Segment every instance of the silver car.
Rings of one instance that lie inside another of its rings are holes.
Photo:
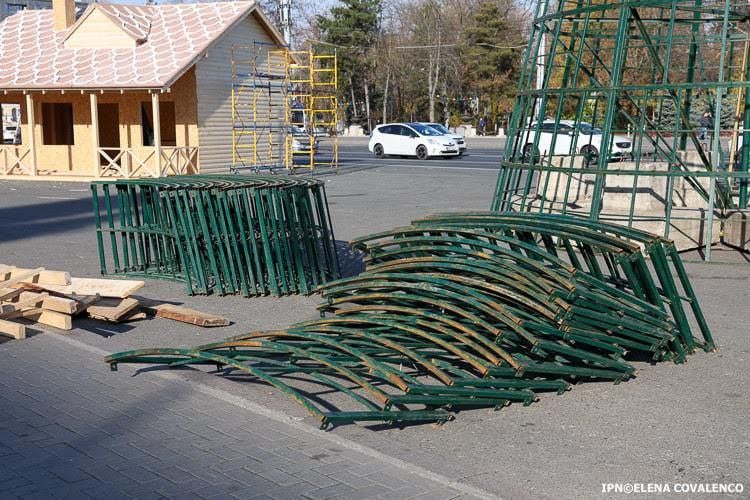
[[[452,132],[445,126],[439,123],[435,123],[421,122],[422,124],[430,127],[441,132],[445,136],[450,138],[458,145],[459,149],[459,155],[463,155],[466,151],[467,147],[465,139],[462,135]]]

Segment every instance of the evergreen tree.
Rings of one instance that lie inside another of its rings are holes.
[[[340,5],[331,8],[328,16],[317,16],[317,24],[324,42],[337,48],[339,73],[339,88],[344,101],[354,100],[350,112],[356,117],[360,111],[357,107],[357,101],[363,101],[369,98],[373,62],[371,52],[377,41],[380,27],[380,16],[382,8],[381,0],[341,0]]]
[[[465,38],[461,50],[466,69],[466,77],[480,97],[481,101],[489,104],[491,114],[490,118],[493,123],[498,114],[509,114],[515,95],[521,51],[509,47],[518,45],[520,40],[516,39],[518,31],[513,28],[507,16],[513,3],[506,1],[487,1],[481,3],[471,22],[465,31]]]

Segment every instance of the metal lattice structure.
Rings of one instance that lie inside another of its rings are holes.
[[[315,145],[305,152],[295,152],[293,148],[288,149],[287,165],[290,170],[307,169],[312,172],[320,168],[338,169],[338,60],[336,51],[324,52],[312,49],[301,51],[288,51],[289,80],[290,86],[288,115],[290,125],[306,131],[308,136],[309,144]],[[295,162],[295,156],[301,161]]]
[[[298,170],[308,170],[312,173],[321,168],[338,169],[338,69],[336,52],[323,52],[312,50],[296,51],[263,42],[256,42],[248,46],[234,46],[232,52],[232,136],[233,158],[231,170],[235,172],[249,169],[255,172],[287,169],[291,172]]]
[[[593,220],[604,220],[637,227],[674,239],[680,249],[706,245],[706,257],[710,257],[710,244],[720,239],[745,248],[743,211],[748,208],[748,169],[750,149],[740,147],[750,141],[749,47],[747,30],[750,8],[745,0],[610,1],[596,0],[539,0],[525,57],[492,210],[529,211],[584,215]]]
[[[97,181],[91,185],[101,273],[173,280],[184,283],[187,294],[240,294],[246,297],[269,295],[309,294],[319,286],[340,276],[334,236],[323,183],[317,180],[266,175],[195,175],[153,179],[138,179]]]
[[[288,120],[289,78],[287,59],[287,49],[273,44],[256,41],[252,45],[242,46],[233,46],[231,63],[232,79],[232,171],[251,170],[257,173],[263,170],[273,170],[287,167],[287,152],[289,148],[289,124]]]

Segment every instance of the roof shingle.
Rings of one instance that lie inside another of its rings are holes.
[[[161,88],[169,86],[186,70],[190,64],[230,27],[253,10],[255,2],[238,2],[204,3],[144,6],[105,4],[92,4],[88,9],[99,9],[139,43],[134,48],[65,48],[64,41],[71,30],[55,31],[52,10],[25,10],[5,19],[0,25],[0,89],[54,89]]]

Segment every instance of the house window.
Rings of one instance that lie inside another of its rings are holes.
[[[165,101],[159,103],[161,142],[161,146],[176,146],[176,129],[175,106],[175,102]],[[154,132],[152,106],[150,102],[143,102],[141,106],[142,130],[143,146],[154,146]]]
[[[71,103],[42,103],[42,115],[43,145],[74,145],[73,120],[73,108]]]

